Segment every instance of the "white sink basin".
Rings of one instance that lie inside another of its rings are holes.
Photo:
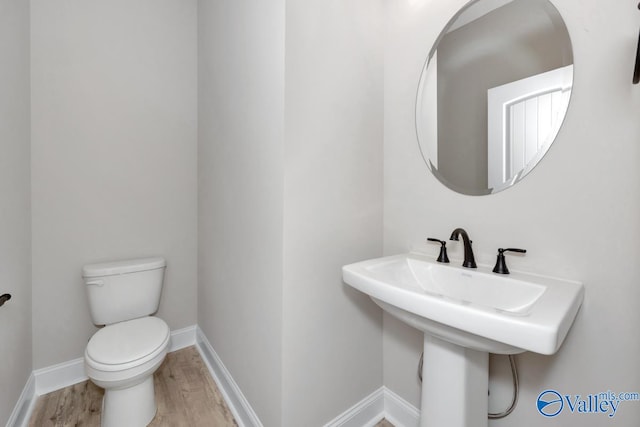
[[[513,354],[528,351],[544,354],[554,354],[562,343],[583,300],[584,291],[582,283],[516,272],[506,275],[493,274],[489,268],[481,266],[477,269],[464,268],[455,264],[438,263],[433,259],[419,254],[403,254],[355,263],[343,267],[343,278],[346,283],[367,294],[382,308],[398,318],[430,335],[457,345],[479,351],[501,354]]]

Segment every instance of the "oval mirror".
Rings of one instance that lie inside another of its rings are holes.
[[[532,170],[545,154],[557,135],[568,107],[573,81],[573,55],[568,31],[557,9],[548,0],[478,0],[470,3],[455,15],[439,36],[428,57],[419,82],[416,105],[416,131],[423,158],[434,175],[450,189],[467,195],[487,195],[511,187]]]

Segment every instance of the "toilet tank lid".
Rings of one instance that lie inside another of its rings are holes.
[[[166,266],[166,261],[161,257],[150,257],[148,258],[143,258],[108,262],[91,264],[84,266],[82,270],[82,275],[84,278],[93,277],[98,277],[123,274],[163,268]]]

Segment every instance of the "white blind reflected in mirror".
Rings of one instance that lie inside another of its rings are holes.
[[[488,185],[494,193],[508,186],[523,174],[527,173],[546,153],[558,132],[568,106],[572,85],[573,65],[571,65],[492,88],[487,91],[488,109]]]

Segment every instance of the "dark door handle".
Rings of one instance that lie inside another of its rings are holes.
[[[638,45],[636,53],[636,57],[635,66],[634,70],[633,83],[636,84],[640,83],[640,37],[639,35]],[[640,4],[639,2],[638,7],[640,10]]]
[[[4,294],[0,296],[0,308],[6,302],[11,299],[11,295],[9,294]]]

